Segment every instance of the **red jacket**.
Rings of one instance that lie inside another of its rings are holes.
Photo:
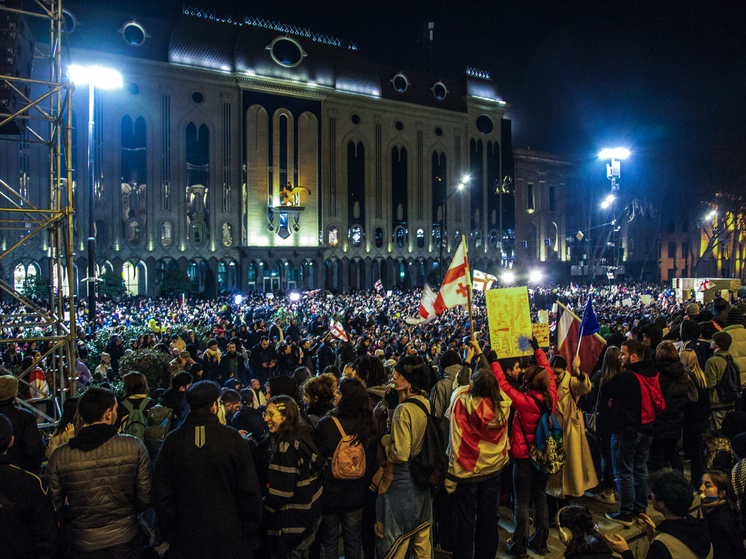
[[[499,363],[495,362],[490,365],[502,390],[512,401],[512,406],[516,411],[512,427],[511,438],[511,455],[516,458],[530,458],[529,452],[535,438],[535,433],[544,411],[540,410],[534,398],[544,403],[544,394],[532,390],[525,394],[514,388],[509,384]],[[549,391],[552,398],[551,407],[553,414],[556,410],[557,391],[554,374],[542,349],[537,349],[535,354],[538,364],[544,368],[548,373],[550,385]],[[526,435],[524,439],[524,430]]]

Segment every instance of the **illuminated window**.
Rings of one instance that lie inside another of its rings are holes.
[[[351,234],[352,246],[356,248],[361,246],[362,240],[362,236],[363,236],[361,227],[358,225],[356,225],[351,228]]]
[[[190,227],[190,237],[192,244],[196,247],[201,247],[204,242],[204,233],[203,224],[200,222],[193,222]]]
[[[422,229],[418,229],[417,232],[417,247],[420,248],[424,248],[424,230]]]
[[[271,44],[266,47],[270,52],[272,59],[278,64],[284,67],[294,67],[300,64],[305,56],[307,56],[300,44],[295,40],[288,36],[281,36],[274,39]]]
[[[121,34],[124,41],[127,45],[134,47],[142,46],[147,38],[151,37],[150,36],[142,25],[134,20],[132,20],[124,24],[118,31]]]
[[[173,242],[173,225],[170,221],[166,221],[161,224],[160,238],[160,242],[163,247],[169,247]]]
[[[535,211],[534,187],[534,183],[528,183],[527,188],[527,209],[530,214]]]
[[[395,233],[395,240],[397,248],[403,248],[406,243],[407,237],[405,229],[401,227],[398,227]]]
[[[135,220],[131,220],[127,225],[126,232],[126,242],[131,246],[135,247],[139,245],[141,241],[141,227],[139,221]]]
[[[375,231],[375,244],[376,248],[382,248],[383,246],[383,240],[384,236],[382,228],[378,227]]]
[[[329,246],[334,247],[338,246],[338,231],[336,227],[330,227],[328,230],[328,242]]]
[[[233,228],[231,224],[227,223],[223,223],[221,227],[221,241],[224,247],[229,247],[233,245]]]

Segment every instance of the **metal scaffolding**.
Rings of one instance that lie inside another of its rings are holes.
[[[48,154],[48,180],[48,185],[40,184],[34,196],[29,195],[18,175],[11,177],[0,177],[0,233],[10,242],[4,242],[0,251],[0,263],[4,277],[12,277],[14,270],[10,267],[15,259],[30,250],[40,252],[40,248],[28,246],[31,240],[41,237],[44,260],[48,265],[49,291],[45,298],[33,301],[18,291],[14,281],[8,282],[0,279],[0,293],[25,307],[21,314],[0,314],[0,326],[10,333],[0,341],[7,343],[52,342],[43,355],[48,367],[49,398],[30,398],[28,376],[36,364],[19,372],[19,404],[39,416],[41,426],[53,426],[59,421],[61,408],[65,398],[75,394],[75,311],[73,295],[73,194],[71,144],[72,109],[71,104],[72,87],[62,72],[64,17],[61,0],[35,0],[24,5],[8,2],[0,4],[0,16],[11,14],[10,19],[24,18],[28,21],[35,20],[43,30],[48,25],[48,45],[37,32],[33,55],[36,76],[48,76],[48,80],[38,80],[16,75],[0,75],[0,88],[14,93],[14,104],[9,108],[0,108],[0,130],[25,129],[24,135],[0,135],[0,141],[40,145],[40,149]],[[24,338],[23,331],[37,328],[43,333]]]

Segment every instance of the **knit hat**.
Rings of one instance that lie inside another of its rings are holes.
[[[417,356],[409,356],[403,358],[395,365],[395,372],[405,378],[412,386],[421,390],[429,390],[429,372],[426,364],[423,359]]]
[[[186,392],[186,400],[192,409],[208,408],[217,401],[220,396],[221,390],[219,385],[212,381],[200,381],[192,385]]]
[[[701,328],[699,324],[695,321],[690,319],[691,320],[685,320],[682,322],[680,327],[681,339],[685,340],[696,339],[700,338],[701,332]]]
[[[732,438],[731,444],[733,451],[738,459],[746,458],[746,433],[741,433]]]
[[[17,395],[18,391],[18,381],[15,376],[7,375],[2,375],[0,378],[0,402],[14,399]]]
[[[722,331],[718,332],[712,336],[712,339],[722,351],[728,351],[731,345],[732,341],[731,335],[726,332]]]
[[[744,325],[744,316],[742,312],[737,307],[733,306],[728,312],[726,322],[728,326],[733,325]]]
[[[447,368],[454,365],[461,365],[461,360],[458,353],[453,350],[448,350],[444,352],[441,358],[441,365],[443,369]]]
[[[697,316],[700,312],[700,308],[699,304],[695,303],[692,303],[687,306],[686,310],[686,314],[690,317],[692,317]]]
[[[0,450],[8,447],[10,443],[11,439],[13,435],[13,428],[11,423],[9,419],[4,415],[0,413]]]

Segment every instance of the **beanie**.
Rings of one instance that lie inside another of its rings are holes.
[[[697,316],[700,312],[700,308],[699,304],[695,303],[692,303],[687,306],[686,310],[686,314],[690,317],[692,317]]]
[[[728,326],[733,325],[744,325],[744,316],[742,312],[737,307],[733,306],[728,312],[726,322]]]
[[[2,375],[0,378],[0,402],[14,399],[17,395],[18,391],[18,381],[15,376],[7,375]]]
[[[394,367],[397,374],[401,375],[414,387],[421,390],[429,390],[429,372],[426,364],[423,359],[418,356],[408,356],[400,360]]]
[[[217,401],[220,396],[221,391],[220,387],[217,383],[208,380],[195,383],[186,391],[186,400],[190,407],[194,409],[207,408]]]
[[[701,328],[699,324],[693,320],[684,320],[681,324],[680,328],[681,338],[683,340],[698,339],[701,334]]]
[[[448,350],[441,356],[441,365],[444,370],[451,366],[456,365],[461,365],[461,360],[457,352],[453,350]]]
[[[722,351],[728,351],[731,345],[732,341],[731,335],[726,332],[722,331],[718,332],[712,336],[712,339]]]

